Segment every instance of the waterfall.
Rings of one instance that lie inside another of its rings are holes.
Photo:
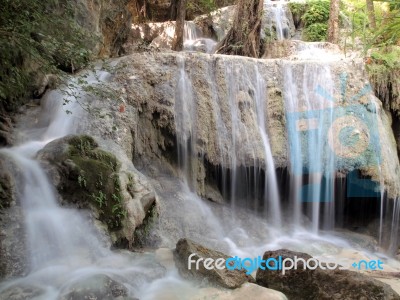
[[[185,21],[184,28],[184,49],[187,51],[196,51],[200,50],[206,53],[213,53],[215,47],[217,42],[212,39],[205,37],[201,35],[201,31],[193,21]]]
[[[282,3],[278,3],[272,6],[272,8],[276,28],[276,32],[277,38],[278,40],[282,40],[286,38],[283,27],[283,24],[284,12]]]
[[[113,281],[117,289],[119,284],[129,298],[139,295],[141,299],[157,299],[164,290],[164,286],[174,282],[174,287],[168,289],[173,294],[194,294],[193,287],[178,277],[176,269],[162,267],[157,261],[155,254],[136,255],[128,252],[114,253],[109,249],[109,241],[93,224],[88,212],[75,209],[62,207],[58,204],[57,193],[41,165],[34,157],[48,143],[65,135],[76,133],[78,123],[85,114],[81,107],[88,98],[79,86],[77,78],[70,81],[67,86],[57,90],[47,92],[41,102],[41,110],[36,119],[20,125],[19,144],[11,148],[0,149],[0,153],[14,162],[18,175],[18,200],[23,211],[26,235],[29,268],[27,276],[6,281],[0,283],[0,299],[15,299],[19,297],[34,297],[38,299],[54,300],[78,297],[72,293],[77,292],[79,297],[79,284],[83,284],[92,296],[91,288],[101,290],[105,288],[103,280]],[[83,75],[88,84],[97,84],[109,78],[109,73],[97,70],[95,74],[88,72]],[[69,88],[68,96],[61,91]]]
[[[333,95],[334,83],[329,67],[315,64],[294,65],[290,63],[284,66],[285,96],[287,111],[287,122],[290,152],[292,190],[290,194],[292,198],[292,204],[294,211],[294,221],[299,222],[301,203],[306,202],[312,222],[312,230],[317,233],[323,219],[322,227],[326,229],[332,229],[334,225],[334,197],[335,159],[328,148],[330,143],[326,127],[333,123],[334,104],[315,92],[317,87],[322,85],[327,94]],[[299,68],[303,68],[302,78],[293,78],[293,68]],[[324,206],[325,216],[321,217],[320,212],[322,203]],[[309,178],[303,183],[305,174]]]
[[[232,64],[222,60],[221,64],[225,73],[225,99],[219,99],[217,91],[220,87],[215,85],[215,80],[209,80],[210,89],[215,92],[211,95],[215,98],[216,107],[213,111],[216,138],[218,142],[217,151],[223,163],[219,171],[222,177],[221,192],[230,203],[234,210],[238,210],[243,206],[255,209],[267,218],[278,229],[281,225],[281,216],[280,199],[272,154],[266,126],[267,122],[265,114],[266,110],[266,83],[255,64],[253,71],[245,69],[239,64]],[[178,64],[179,73],[175,101],[175,123],[177,136],[178,160],[183,178],[194,191],[196,191],[196,176],[198,171],[196,165],[199,155],[196,145],[197,141],[198,120],[196,113],[196,95],[194,94],[190,77],[185,69],[184,57],[178,57]],[[254,128],[247,128],[243,123],[242,119],[244,113],[250,106],[251,108]],[[257,141],[251,140],[249,130],[255,130],[261,141],[262,149],[256,149],[255,145]],[[254,151],[262,151],[264,159],[263,163],[257,160]],[[246,164],[251,156],[253,169],[246,169]],[[228,109],[222,106],[228,100]],[[210,78],[214,76],[211,71]]]

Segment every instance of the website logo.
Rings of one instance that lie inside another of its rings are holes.
[[[372,167],[378,168],[381,162],[380,143],[378,128],[377,110],[370,98],[371,86],[366,84],[356,95],[347,98],[347,74],[340,74],[340,99],[336,99],[320,85],[315,89],[315,93],[320,96],[318,101],[324,101],[324,105],[309,104],[309,107],[322,109],[310,109],[286,112],[287,127],[288,131],[291,166],[291,171],[294,176],[305,177],[304,175],[309,175],[310,182],[305,182],[299,192],[299,198],[304,202],[329,202],[334,200],[334,182],[336,171],[347,171],[347,197],[378,197],[380,191],[379,184],[367,178],[363,178],[357,170]]]
[[[324,270],[333,270],[337,269],[344,270],[383,270],[383,262],[380,260],[363,260],[355,261],[350,264],[343,261],[332,261],[322,262],[314,258],[305,259],[295,256],[292,258],[272,257],[265,260],[260,256],[253,258],[241,258],[237,256],[228,258],[227,259],[221,258],[216,259],[199,257],[197,260],[192,257],[199,256],[195,253],[192,253],[188,258],[188,269],[190,270],[194,269],[198,271],[201,267],[207,270],[219,269],[217,270],[227,269],[231,271],[236,270],[245,270],[248,276],[258,269],[273,271],[279,271],[284,275],[286,271],[291,270],[304,269],[314,270],[318,268]]]

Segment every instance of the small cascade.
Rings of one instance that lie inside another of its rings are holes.
[[[184,27],[184,49],[187,51],[199,51],[207,53],[213,53],[215,47],[217,42],[209,38],[206,38],[201,35],[201,30],[197,28],[196,24],[192,21],[186,21]]]
[[[170,289],[172,294],[181,295],[185,289],[194,293],[194,289],[180,278],[174,268],[161,269],[154,254],[139,256],[129,252],[115,253],[109,249],[109,240],[93,224],[92,219],[86,211],[62,207],[58,203],[56,192],[43,168],[35,158],[37,153],[48,143],[65,135],[77,133],[77,122],[85,115],[76,100],[86,101],[87,97],[73,78],[69,83],[70,92],[68,97],[59,90],[47,92],[43,100],[36,122],[21,124],[19,135],[20,144],[11,148],[0,149],[0,153],[14,162],[18,173],[18,196],[23,212],[27,243],[28,273],[25,277],[8,280],[0,283],[0,299],[18,299],[32,296],[36,299],[54,300],[80,297],[75,295],[77,287],[82,281],[85,288],[103,289],[104,280],[120,286],[128,298],[140,295],[141,299],[159,299],[165,285],[174,281],[174,289]],[[90,84],[96,84],[109,77],[107,72],[96,71],[97,74],[85,74],[85,80]]]
[[[286,114],[290,152],[292,192],[291,191],[294,220],[298,223],[301,212],[301,203],[306,201],[308,213],[311,218],[313,231],[318,232],[319,228],[332,229],[334,225],[334,199],[335,158],[329,149],[331,142],[326,134],[329,126],[333,121],[334,105],[331,101],[316,93],[316,87],[322,86],[328,95],[333,95],[334,83],[329,67],[315,64],[294,65],[288,64],[284,66],[285,98],[287,110]],[[299,79],[293,77],[293,67],[303,67],[303,76]],[[325,215],[321,218],[320,213],[322,204],[324,207]],[[322,218],[324,224],[319,224]]]
[[[225,98],[220,100],[217,91],[221,87],[216,85],[211,71],[209,84],[217,104],[213,114],[216,127],[217,152],[223,164],[216,171],[219,175],[219,188],[225,199],[229,201],[234,210],[239,209],[243,206],[257,211],[264,216],[274,225],[279,228],[281,221],[280,199],[274,164],[266,126],[266,84],[256,65],[252,70],[246,69],[241,65],[222,60],[221,64],[225,73]],[[196,148],[198,124],[202,120],[197,120],[196,111],[196,97],[193,93],[192,84],[188,74],[185,70],[183,57],[178,58],[179,74],[175,104],[175,122],[177,135],[178,153],[178,162],[184,178],[192,189],[196,190],[194,179],[198,171],[196,163],[199,154]],[[243,122],[243,118],[252,118],[253,128],[247,128]],[[254,132],[258,135],[262,146],[256,141],[250,139]],[[259,161],[257,157],[263,157],[264,161]],[[228,103],[229,107],[224,106]],[[251,167],[247,167],[250,163]]]
[[[178,57],[179,76],[177,86],[177,90],[175,98],[175,121],[178,150],[178,161],[179,169],[183,172],[182,176],[186,183],[192,190],[196,190],[195,181],[193,177],[195,171],[194,160],[192,157],[195,153],[196,133],[196,104],[194,101],[194,97],[191,82],[185,70],[185,62],[183,57]]]
[[[294,25],[288,5],[286,1],[269,1],[264,1],[264,12],[265,16],[263,18],[264,28],[269,31],[270,38],[280,41],[291,38],[291,27],[295,28]],[[262,35],[269,34],[264,32],[263,31]]]
[[[277,39],[280,40],[287,38],[287,33],[285,34],[283,26],[283,22],[284,14],[282,3],[277,3],[277,4],[272,6],[272,9],[274,17],[275,22]]]

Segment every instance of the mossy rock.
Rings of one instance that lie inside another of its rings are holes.
[[[95,208],[98,213],[99,220],[107,224],[109,230],[117,230],[121,228],[123,219],[126,213],[123,202],[123,197],[118,172],[120,168],[120,163],[113,154],[98,148],[98,145],[92,137],[85,135],[72,137],[68,141],[69,147],[64,164],[68,167],[66,182],[61,185],[61,194],[79,206]]]

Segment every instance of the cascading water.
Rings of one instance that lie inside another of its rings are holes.
[[[273,12],[276,29],[276,35],[278,40],[282,40],[286,38],[287,34],[285,35],[283,24],[284,12],[282,3],[278,2],[277,4],[272,5],[272,12]]]
[[[187,51],[193,51],[197,49],[201,49],[203,52],[208,53],[213,53],[216,43],[217,42],[209,38],[202,37],[199,30],[196,25],[193,21],[186,21],[184,27],[184,49]]]
[[[218,152],[225,165],[222,171],[222,183],[221,188],[222,192],[234,208],[244,206],[263,210],[263,215],[267,216],[278,229],[281,225],[281,216],[280,201],[274,164],[266,129],[265,106],[266,99],[265,88],[265,82],[256,66],[249,74],[239,65],[224,64],[226,83],[226,96],[229,101],[229,111],[227,115],[223,115],[223,108],[217,107],[214,116],[217,127]],[[195,190],[195,183],[191,180],[197,171],[194,165],[197,159],[196,143],[197,139],[196,97],[193,93],[191,81],[185,70],[184,58],[180,57],[178,62],[179,68],[179,75],[175,106],[175,119],[178,148],[178,161],[185,179],[189,179],[189,185]],[[254,152],[254,142],[249,137],[248,128],[242,123],[240,105],[249,105],[254,113],[254,127],[262,141],[262,150],[265,162],[260,162],[255,159],[256,155],[251,153],[255,171],[243,170],[247,160],[248,151]],[[208,84],[216,91],[215,81],[210,80]],[[228,117],[230,125],[224,123]],[[257,196],[262,202],[257,204]],[[267,174],[262,176],[261,169]],[[226,134],[231,137],[226,139]],[[215,99],[218,104],[219,99]],[[264,191],[260,191],[263,187]]]
[[[284,67],[285,95],[287,110],[287,125],[290,144],[291,178],[293,185],[292,197],[294,212],[294,219],[298,222],[301,208],[299,203],[306,202],[311,210],[312,230],[318,233],[321,218],[324,223],[321,227],[332,230],[334,223],[334,180],[335,176],[334,155],[329,155],[329,143],[327,135],[327,126],[333,122],[333,103],[316,93],[316,87],[322,86],[328,94],[333,95],[334,83],[328,67],[315,64],[297,65],[288,64]],[[303,67],[303,75],[301,79],[294,78],[292,73],[294,67]],[[322,203],[324,207],[325,215],[322,219],[320,213]],[[308,176],[307,181],[303,186],[304,174]]]
[[[89,293],[99,293],[105,296],[109,291],[101,292],[110,281],[114,285],[115,293],[128,296],[139,296],[143,299],[158,299],[166,287],[174,283],[174,289],[169,289],[172,298],[196,293],[191,285],[182,281],[174,268],[165,268],[158,263],[154,253],[138,255],[131,253],[113,253],[109,248],[107,240],[93,225],[89,216],[75,209],[61,208],[57,202],[56,193],[42,167],[35,159],[36,154],[48,143],[67,134],[76,133],[78,122],[84,113],[76,99],[83,102],[88,99],[78,86],[77,81],[72,80],[69,86],[75,86],[68,97],[59,91],[49,91],[42,101],[42,109],[36,124],[23,124],[24,128],[20,131],[20,145],[7,149],[0,149],[0,154],[10,158],[18,168],[19,175],[19,200],[24,213],[28,248],[29,274],[25,277],[7,281],[0,283],[0,299],[18,299],[24,293],[28,293],[23,297],[32,297],[36,299],[79,299],[79,285],[82,281],[84,288],[95,288]],[[96,75],[90,74],[84,78],[90,84],[98,84],[101,80],[109,77],[107,72],[98,71]]]

